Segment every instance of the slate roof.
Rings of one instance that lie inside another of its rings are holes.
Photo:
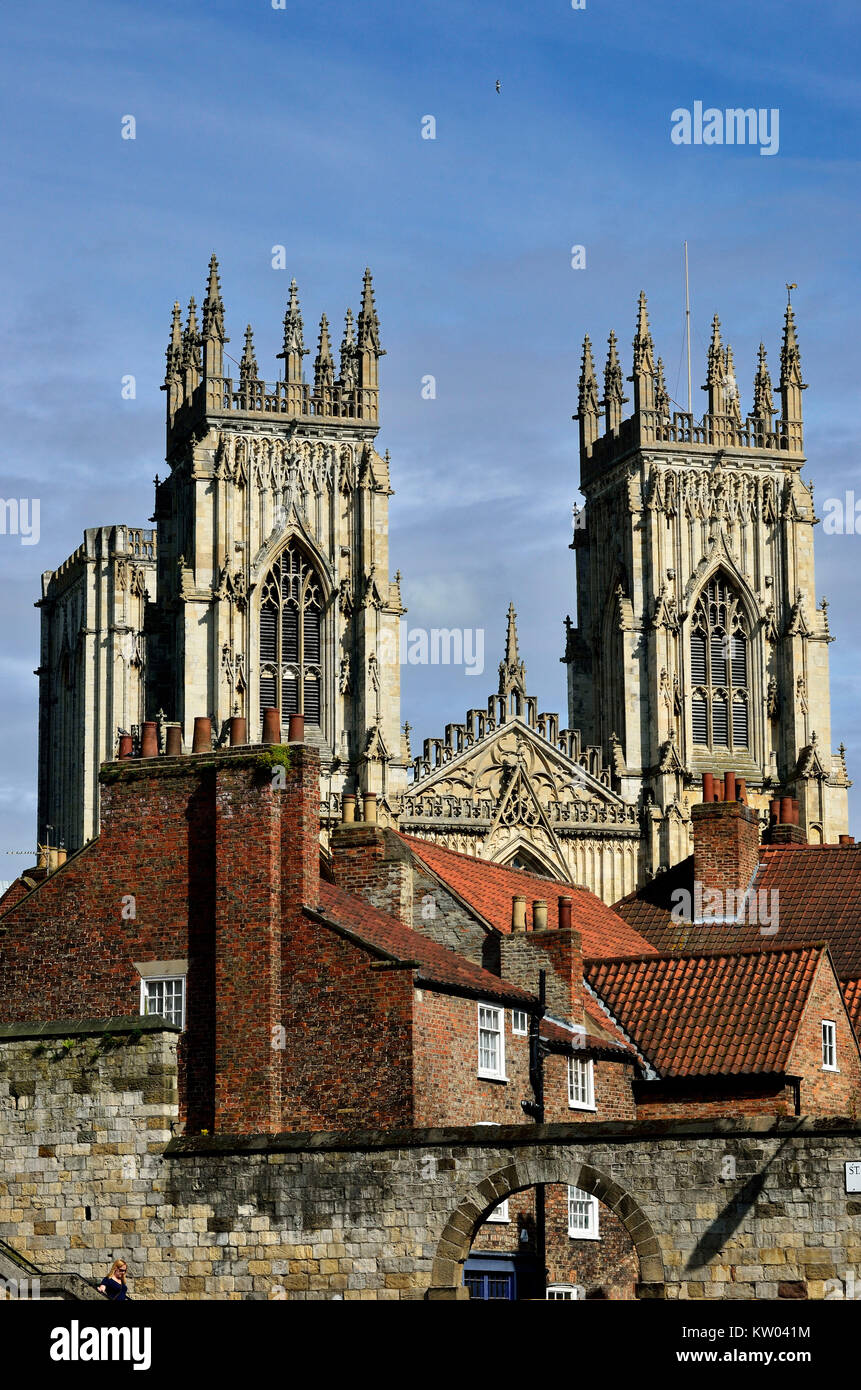
[[[584,961],[585,977],[660,1077],[784,1073],[819,961],[828,953],[824,945],[791,949],[757,949],[750,952],[653,955],[648,957]]]
[[[648,953],[655,949],[644,936],[588,890],[499,865],[433,844],[420,838],[399,833],[400,837],[433,874],[449,886],[495,928],[505,934],[511,930],[512,897],[523,894],[527,900],[527,921],[531,920],[533,899],[545,899],[548,905],[548,927],[558,928],[558,896],[569,896],[573,899],[572,924],[581,933],[584,954],[592,956]]]
[[[861,846],[763,846],[752,889],[777,893],[778,931],[770,935],[762,933],[761,923],[744,920],[739,926],[714,924],[688,925],[670,919],[673,891],[681,887],[693,892],[693,856],[616,903],[613,910],[660,952],[719,950],[738,951],[780,943],[782,948],[828,941],[838,978],[861,977]]]
[[[415,966],[415,982],[446,987],[478,997],[485,997],[512,1003],[517,1006],[536,1002],[534,996],[522,989],[506,982],[452,950],[440,945],[355,896],[321,879],[319,904],[315,905],[317,911],[329,924],[342,929],[376,953],[389,959]]]

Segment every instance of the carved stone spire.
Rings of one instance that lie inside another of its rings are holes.
[[[767,356],[764,344],[760,343],[758,351],[758,363],[754,383],[754,398],[753,415],[757,421],[761,422],[761,428],[766,433],[770,433],[773,428],[773,417],[775,412],[772,383],[770,374],[767,364]]]
[[[637,415],[642,410],[654,410],[654,347],[650,331],[645,292],[641,291],[639,297],[637,323],[633,347],[633,376],[629,379],[633,382],[634,394],[634,411]]]
[[[801,393],[806,387],[802,380],[800,351],[797,339],[794,312],[790,302],[786,308],[781,356],[780,391],[782,402],[781,416],[784,423],[795,423],[797,437],[792,441],[800,450],[802,446],[801,433],[801,424],[803,415]]]
[[[166,352],[166,362],[165,387],[168,387],[171,382],[181,374],[183,355],[183,345],[180,301],[176,301],[173,306],[171,328],[168,346]]]
[[[732,417],[735,422],[740,425],[741,419],[740,401],[738,384],[735,376],[733,352],[731,346],[727,344],[724,356],[724,404],[723,411]]]
[[[354,329],[354,322],[352,310],[348,308],[346,313],[344,332],[340,350],[340,380],[342,391],[346,393],[353,390],[358,382],[358,350],[355,342]]]
[[[604,383],[605,395],[604,404],[606,429],[608,433],[619,429],[622,418],[622,406],[627,400],[623,393],[623,378],[617,351],[617,342],[615,332],[611,331],[608,341],[608,354],[604,374]]]
[[[374,419],[378,418],[378,395],[379,389],[378,366],[379,359],[384,353],[380,346],[379,321],[375,306],[371,271],[366,268],[363,281],[362,303],[357,322],[358,383],[360,394],[360,410],[363,418]]]
[[[380,346],[379,329],[379,321],[375,306],[372,276],[369,268],[365,269],[363,280],[362,307],[358,319],[358,345],[360,350],[370,348],[379,356],[383,354]]]
[[[670,400],[666,386],[663,359],[659,357],[657,363],[655,378],[654,402],[657,413],[664,419],[670,419]]]
[[[325,312],[321,318],[317,354],[314,365],[315,375],[315,393],[319,395],[332,390],[334,383],[334,364],[329,340],[328,321]]]
[[[288,303],[283,322],[283,347],[277,358],[285,360],[285,382],[294,385],[301,384],[303,376],[302,359],[309,351],[304,347],[303,334],[303,324],[299,307],[296,280],[292,279],[290,284]]]
[[[719,316],[715,314],[713,319],[711,340],[708,351],[707,365],[707,381],[703,388],[708,394],[708,406],[707,413],[712,416],[726,413],[726,406],[724,394],[725,382],[725,359],[721,341]]]
[[[516,622],[516,613],[512,602],[510,603],[507,618],[507,632],[504,658],[499,667],[499,695],[507,695],[513,691],[517,691],[524,697],[526,696],[525,665],[519,658]]]
[[[174,416],[184,400],[184,353],[180,301],[175,301],[173,308],[169,341],[166,351],[166,367],[164,383],[161,389],[166,392],[166,405],[167,427],[169,438]]]
[[[246,327],[244,348],[240,364],[240,382],[245,384],[259,380],[258,366],[254,352],[252,328],[250,324]]]
[[[221,376],[223,372],[223,345],[230,340],[225,337],[224,314],[224,307],[220,291],[217,260],[214,253],[210,259],[207,291],[202,308],[202,338],[204,350],[204,371],[207,376]]]
[[[197,323],[195,298],[191,297],[189,301],[187,320],[182,341],[182,363],[186,376],[186,388],[187,392],[196,386],[201,367],[200,350],[200,336]]]
[[[578,413],[574,418],[579,420],[581,453],[590,447],[599,436],[599,395],[590,339],[588,333],[584,338],[579,382],[578,403]]]

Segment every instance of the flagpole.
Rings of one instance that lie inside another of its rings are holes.
[[[688,248],[687,241],[684,241],[685,290],[686,335],[687,367],[688,405],[688,413],[692,414],[692,391],[691,358],[690,315],[689,283],[688,268]]]

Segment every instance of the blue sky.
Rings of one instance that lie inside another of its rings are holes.
[[[163,466],[163,357],[173,299],[201,298],[209,253],[219,255],[232,355],[240,356],[245,322],[253,323],[258,362],[273,379],[289,276],[297,276],[308,342],[324,309],[338,334],[348,303],[356,311],[364,265],[373,267],[383,338],[381,448],[392,450],[391,546],[412,625],[485,627],[487,671],[478,679],[451,668],[404,668],[402,708],[418,739],[436,734],[492,690],[510,598],[515,601],[530,685],[544,709],[566,710],[561,625],[574,600],[569,508],[576,495],[576,383],[583,332],[600,346],[615,326],[627,374],[637,292],[644,288],[671,395],[684,399],[682,241],[690,242],[696,408],[701,407],[710,316],[719,311],[748,410],[759,337],[776,371],[786,282],[793,281],[806,381],[807,453],[818,504],[857,488],[858,279],[859,13],[849,2],[796,7],[779,0],[704,6],[593,0],[575,12],[569,3],[295,4],[276,11],[268,0],[135,4],[23,6],[5,17],[0,105],[3,127],[2,365],[4,434],[1,495],[41,498],[40,544],[0,536],[3,636],[0,646],[6,733],[0,780],[0,851],[31,849],[34,833],[39,576],[74,550],[86,525],[145,522],[152,510],[152,478]],[[834,743],[845,740],[852,774],[861,775],[861,733],[854,717],[861,535],[826,536],[817,528],[817,590],[830,599]],[[670,113],[701,102],[780,110],[780,152],[765,158],[754,148],[675,146],[670,140]],[[586,246],[586,270],[570,268],[571,245]],[[271,248],[286,246],[287,271],[272,269]],[[121,377],[136,376],[136,400],[122,400]],[[135,116],[136,140],[120,139],[123,116]],[[421,399],[424,375],[436,376],[436,400]],[[436,118],[436,140],[421,139],[423,116]],[[27,860],[0,861],[0,877],[11,877]]]

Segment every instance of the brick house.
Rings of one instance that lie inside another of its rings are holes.
[[[235,1133],[627,1120],[643,1115],[808,1110],[847,1114],[861,1081],[857,1044],[826,946],[713,954],[661,950],[637,925],[584,890],[478,860],[375,825],[373,796],[365,798],[364,822],[347,821],[331,833],[329,855],[321,856],[319,838],[319,754],[311,745],[296,743],[114,762],[103,767],[101,835],[61,865],[16,882],[0,904],[0,1023],[54,1022],[159,1012],[179,1026],[179,1122],[190,1130]],[[630,1240],[612,1213],[577,1188],[518,1193],[479,1230],[466,1274],[480,1296],[515,1269],[523,1293],[543,1289],[545,1268],[553,1284],[581,1286],[597,1296],[630,1297],[638,1274]],[[725,806],[705,816],[720,864],[757,854],[748,819]],[[824,1064],[823,1018],[833,1026],[831,1064]]]
[[[847,1010],[857,1034],[861,1028],[861,847],[845,834],[837,844],[807,844],[791,798],[771,802],[770,823],[760,839],[759,819],[738,801],[711,801],[694,808],[694,853],[614,905],[614,911],[659,952],[732,951],[757,950],[779,941],[784,948],[827,942]],[[713,840],[729,825],[733,849],[721,866],[717,861]],[[707,892],[733,894],[732,911],[710,910]],[[701,910],[696,912],[698,883]]]

